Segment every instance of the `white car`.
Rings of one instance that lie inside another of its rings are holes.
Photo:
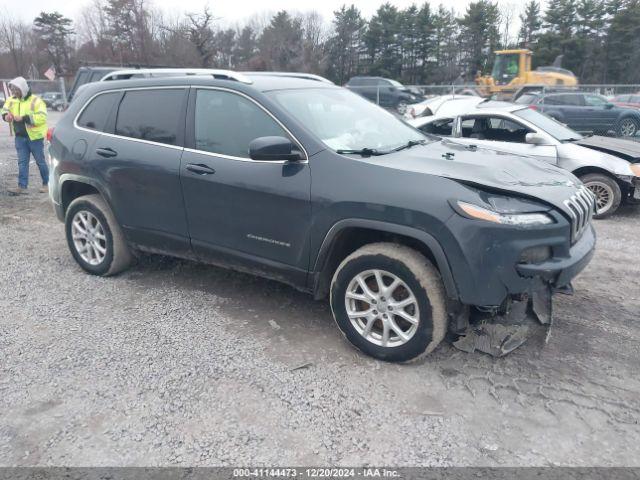
[[[482,97],[466,95],[443,95],[429,98],[421,102],[414,104],[408,106],[404,116],[408,119],[413,119],[421,117],[446,114],[447,110],[454,109],[467,108],[472,107],[483,101]]]
[[[477,103],[450,99],[441,104],[433,115],[416,118],[407,122],[425,133],[451,138],[472,148],[483,147],[505,152],[529,156],[541,161],[556,165],[573,173],[597,196],[596,219],[613,214],[624,198],[634,202],[640,199],[640,163],[634,163],[619,157],[577,144],[585,138],[562,124],[526,106],[480,99]]]

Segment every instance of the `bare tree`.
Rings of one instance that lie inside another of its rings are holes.
[[[215,33],[213,27],[214,23],[217,19],[213,16],[207,4],[201,13],[191,13],[187,14],[187,23],[186,30],[188,39],[195,47],[200,59],[200,67],[209,67],[216,52],[215,45]]]
[[[303,64],[302,68],[305,72],[320,73],[324,71],[326,65],[324,48],[327,32],[322,16],[316,11],[311,11],[301,15],[300,19],[304,33],[303,36]]]
[[[0,17],[0,48],[8,52],[13,64],[14,74],[19,75],[25,75],[28,68],[28,59],[31,31],[29,26],[13,16],[5,10]]]

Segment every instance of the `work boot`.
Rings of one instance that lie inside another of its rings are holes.
[[[25,194],[27,193],[27,189],[22,187],[16,187],[14,188],[9,188],[7,191],[9,194],[15,196]]]
[[[40,193],[48,193],[48,187],[47,185],[43,185],[39,190]]]

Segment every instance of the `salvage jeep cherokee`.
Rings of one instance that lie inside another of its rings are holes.
[[[546,324],[551,321],[551,293],[565,289],[590,260],[596,242],[591,222],[594,198],[571,173],[529,159],[426,136],[382,109],[346,89],[303,76],[213,72],[211,77],[196,76],[103,82],[87,85],[52,133],[49,151],[52,168],[51,196],[59,219],[65,222],[67,242],[73,257],[84,270],[95,275],[114,275],[129,266],[136,251],[159,253],[216,264],[276,279],[321,298],[329,295],[334,319],[345,336],[364,353],[389,361],[409,361],[432,351],[449,331],[462,349],[505,353],[521,342],[511,329],[524,311]]]

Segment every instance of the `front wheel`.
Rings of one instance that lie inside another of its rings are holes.
[[[619,184],[612,178],[603,174],[594,173],[581,176],[580,179],[584,184],[596,197],[596,212],[594,216],[597,219],[604,218],[614,213],[618,208],[622,199],[622,194]]]
[[[132,256],[122,232],[111,210],[100,195],[86,195],[78,198],[71,202],[65,216],[65,229],[68,246],[76,262],[87,272],[95,275],[104,276],[114,275],[124,270],[131,264]]]
[[[399,244],[387,243],[377,243],[364,246],[347,257],[336,270],[332,281],[330,302],[335,321],[342,332],[353,345],[368,355],[381,360],[399,362],[414,360],[433,351],[445,336],[447,320],[444,288],[439,273],[429,261],[419,252]]]

